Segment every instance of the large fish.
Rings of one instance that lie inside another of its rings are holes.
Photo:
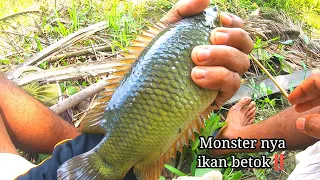
[[[110,84],[102,94],[98,102],[100,102],[87,117],[83,124],[85,132],[97,132],[106,133],[103,139],[94,149],[75,157],[62,164],[58,171],[58,179],[104,179],[109,180],[122,179],[133,166],[135,175],[138,179],[155,180],[159,178],[165,162],[176,155],[176,151],[182,151],[183,145],[188,144],[189,139],[194,139],[194,131],[198,132],[204,125],[203,119],[197,117],[215,100],[218,91],[202,89],[191,80],[191,70],[195,65],[191,59],[192,49],[196,46],[210,44],[210,33],[219,23],[217,8],[208,8],[204,12],[192,17],[186,18],[174,24],[166,25],[159,23],[154,27],[150,27],[148,31],[141,35],[133,42],[135,46],[129,48],[130,52],[125,54],[125,59],[121,60],[124,65],[117,67],[117,71],[110,76]],[[121,79],[121,83],[115,83]]]

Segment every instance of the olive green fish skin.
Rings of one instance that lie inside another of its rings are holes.
[[[90,160],[89,164],[98,172],[104,175],[105,179],[121,179],[131,167],[140,167],[147,166],[159,159],[160,155],[164,154],[173,143],[181,132],[186,129],[188,124],[193,120],[198,117],[199,113],[206,109],[217,95],[217,91],[202,89],[193,82],[191,78],[191,70],[195,66],[191,59],[191,53],[194,46],[210,44],[210,32],[214,29],[217,18],[217,10],[207,9],[205,13],[197,16],[185,19],[169,27],[154,38],[138,58],[115,92],[108,104],[103,117],[100,123],[107,133],[104,138],[98,146],[88,153],[96,153]]]

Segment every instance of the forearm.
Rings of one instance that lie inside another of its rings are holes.
[[[311,145],[317,141],[317,139],[311,137],[304,134],[300,132],[296,129],[295,124],[296,120],[300,117],[309,114],[320,113],[320,107],[317,107],[303,113],[297,113],[294,108],[293,106],[259,123],[251,125],[246,126],[240,131],[236,131],[232,133],[229,137],[216,137],[221,138],[235,139],[239,137],[243,139],[258,139],[258,143],[256,145],[256,149],[247,150],[243,149],[222,150],[220,149],[211,150],[210,154],[214,156],[219,156],[228,154],[232,153],[251,152],[259,152],[266,151],[266,149],[262,150],[260,148],[260,139],[283,139],[286,141],[286,145],[288,150],[298,150],[303,149]]]
[[[67,138],[74,138],[79,134],[74,126],[66,122],[41,103],[16,86],[3,75],[0,74],[0,107],[4,123],[11,138],[16,147],[28,151],[50,153],[57,142]]]

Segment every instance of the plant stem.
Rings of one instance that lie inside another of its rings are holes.
[[[282,88],[276,80],[268,71],[254,56],[251,53],[249,54],[255,63],[262,69],[275,84],[286,98],[288,99],[288,95],[286,91]]]

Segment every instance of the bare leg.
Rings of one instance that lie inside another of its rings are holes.
[[[3,75],[0,74],[0,101],[1,115],[3,119],[3,122],[12,141],[15,146],[16,147],[28,152],[32,152],[51,153],[55,144],[65,139],[70,139],[74,138],[80,134],[74,126],[68,123],[32,97],[16,86]]]
[[[250,125],[253,121],[245,118],[235,118],[234,114],[237,114],[234,112],[231,114],[230,110],[227,119],[228,126],[218,135],[217,139],[224,138],[231,139],[235,139],[239,137],[249,139],[285,139],[288,150],[297,150],[304,149],[309,146],[317,142],[317,139],[313,138],[302,133],[297,130],[295,125],[297,118],[309,114],[314,114],[320,112],[320,106],[317,107],[303,113],[299,113],[295,111],[294,106],[293,106],[259,123]],[[225,155],[230,153],[249,152],[253,152],[266,151],[259,149],[260,145],[259,140],[256,146],[257,148],[253,150],[237,150],[211,150],[210,153],[213,156],[218,156]]]

